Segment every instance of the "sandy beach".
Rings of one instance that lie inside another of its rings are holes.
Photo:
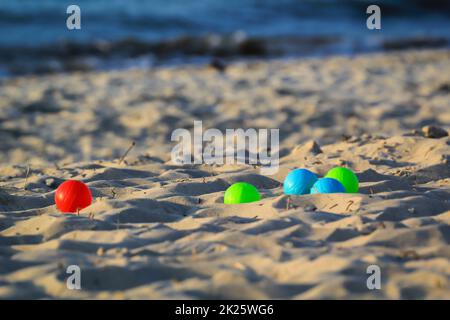
[[[450,132],[450,53],[448,49],[295,59],[234,62],[222,72],[208,65],[191,65],[105,72],[89,72],[8,78],[0,81],[0,298],[187,299],[450,299],[450,138],[446,133]],[[205,128],[280,128],[280,169],[274,176],[261,175],[258,167],[247,165],[176,165],[171,162],[171,133],[178,128],[192,129],[195,120],[202,120]],[[349,167],[356,172],[360,181],[360,192],[356,194],[325,194],[288,197],[283,194],[282,181],[293,168],[307,168],[322,176],[336,165]],[[77,215],[59,213],[54,204],[55,189],[66,179],[78,179],[88,184],[94,197],[94,203]],[[261,201],[237,205],[223,205],[224,190],[236,181],[250,182],[259,189],[263,197]],[[68,290],[66,267],[77,264],[81,269],[82,290]],[[378,265],[381,270],[381,290],[369,290],[366,285],[368,265]],[[134,146],[121,162],[121,157],[134,141]]]

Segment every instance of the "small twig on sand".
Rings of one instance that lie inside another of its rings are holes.
[[[119,161],[119,166],[122,163],[128,154],[136,144],[136,143],[137,142],[133,141],[129,148],[126,151],[122,156]]]
[[[400,254],[401,258],[406,259],[411,259],[415,260],[420,259],[420,255],[414,250],[407,250],[400,252]]]
[[[338,206],[338,204],[335,204],[328,209],[332,209]]]
[[[28,164],[25,178],[24,187],[23,187],[25,190],[27,183],[28,178],[30,171],[30,167]]]
[[[347,203],[349,203],[346,209],[346,211],[348,211],[350,207],[355,203],[353,202],[355,201],[351,200]]]

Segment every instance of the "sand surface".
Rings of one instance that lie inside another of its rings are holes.
[[[450,131],[450,51],[424,51],[319,59],[238,63],[229,66],[224,74],[206,66],[191,66],[103,73],[99,72],[6,79],[0,86],[0,298],[111,298],[115,299],[246,298],[308,299],[313,298],[450,299],[450,137],[426,138],[419,132],[424,125],[435,125]],[[175,128],[192,128],[194,120],[202,120],[206,128],[280,128],[280,170],[273,176],[262,176],[257,167],[233,165],[213,166],[200,165],[176,166],[170,162],[171,134]],[[335,165],[344,165],[356,171],[361,182],[361,193],[294,196],[289,200],[282,192],[281,183],[288,172],[297,167],[307,167],[321,175]],[[81,179],[89,185],[95,198],[94,203],[79,216],[58,214],[53,201],[54,191],[64,179]],[[223,205],[223,193],[235,181],[252,182],[263,194],[262,201],[241,205]],[[82,290],[69,290],[66,286],[66,267],[73,264],[81,267]],[[382,289],[368,291],[366,268],[374,264],[381,268]],[[119,159],[134,140],[137,144],[120,164]]]

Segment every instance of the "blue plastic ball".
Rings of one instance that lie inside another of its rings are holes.
[[[344,186],[338,180],[331,178],[323,178],[319,180],[312,186],[311,190],[311,194],[326,193],[345,193],[346,191]]]
[[[317,175],[310,171],[306,169],[295,169],[288,174],[284,181],[283,187],[284,189],[284,193],[290,195],[302,195],[310,193],[311,188],[318,179]]]

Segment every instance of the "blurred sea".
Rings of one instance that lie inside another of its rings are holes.
[[[219,57],[225,61],[229,59],[327,55],[336,53],[345,54],[386,50],[413,48],[448,47],[450,42],[450,0],[383,0],[379,1],[347,0],[124,0],[78,0],[74,1],[56,0],[0,0],[0,75],[56,72],[78,70],[127,68],[136,66],[145,67],[162,64],[205,62],[214,57]],[[367,30],[366,25],[366,7],[371,4],[380,5],[382,12],[382,30]],[[69,31],[66,27],[66,9],[72,3],[81,7],[81,30]]]

